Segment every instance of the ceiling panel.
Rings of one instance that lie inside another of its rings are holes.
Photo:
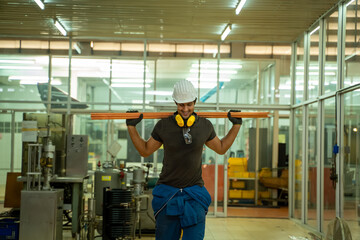
[[[54,19],[58,18],[69,32],[69,35],[79,39],[122,39],[126,38],[133,39],[182,40],[201,40],[219,41],[221,33],[227,24],[232,23],[232,31],[226,40],[231,41],[287,42],[292,42],[306,29],[327,11],[340,1],[336,0],[248,0],[240,14],[236,16],[235,9],[238,0],[157,0],[110,0],[106,1],[90,0],[45,0],[45,10],[41,10],[33,0],[0,0],[0,36],[11,38],[58,38],[62,36],[54,26]]]

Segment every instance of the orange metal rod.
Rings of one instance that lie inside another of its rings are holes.
[[[134,113],[91,113],[91,119],[94,120],[121,119],[135,119],[139,117],[141,113],[138,112]],[[244,118],[268,118],[269,116],[268,117],[269,112],[231,112],[231,116],[233,117]],[[173,112],[145,112],[141,114],[143,114],[143,118],[146,119],[155,119],[166,118],[174,114]],[[197,112],[197,115],[201,117],[208,118],[227,118],[227,112]]]

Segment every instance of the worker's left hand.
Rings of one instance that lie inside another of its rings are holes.
[[[140,118],[132,119],[126,119],[126,125],[129,126],[133,126],[135,127],[143,118],[143,114],[141,113],[139,117]],[[136,110],[132,110],[134,111],[127,111],[127,113],[135,113],[139,112]]]
[[[231,116],[231,112],[241,112],[241,110],[230,110],[227,115],[229,120],[235,125],[238,124],[240,124],[241,126],[242,122],[242,118],[236,118]]]

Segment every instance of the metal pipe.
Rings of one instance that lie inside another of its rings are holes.
[[[95,238],[95,220],[96,216],[95,207],[96,206],[95,203],[96,200],[93,198],[89,198],[88,201],[88,219],[89,223],[88,234],[88,239],[92,240],[93,239]]]

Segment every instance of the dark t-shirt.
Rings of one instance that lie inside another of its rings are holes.
[[[151,135],[155,140],[163,143],[164,151],[163,167],[157,184],[164,184],[179,188],[183,188],[195,185],[203,186],[204,182],[202,178],[202,153],[205,142],[212,140],[216,135],[212,123],[208,120],[204,118],[198,117],[194,124],[190,129],[190,133],[192,137],[192,144],[186,144],[183,135],[183,129],[177,125],[173,115],[168,118],[161,119],[155,126]]]

